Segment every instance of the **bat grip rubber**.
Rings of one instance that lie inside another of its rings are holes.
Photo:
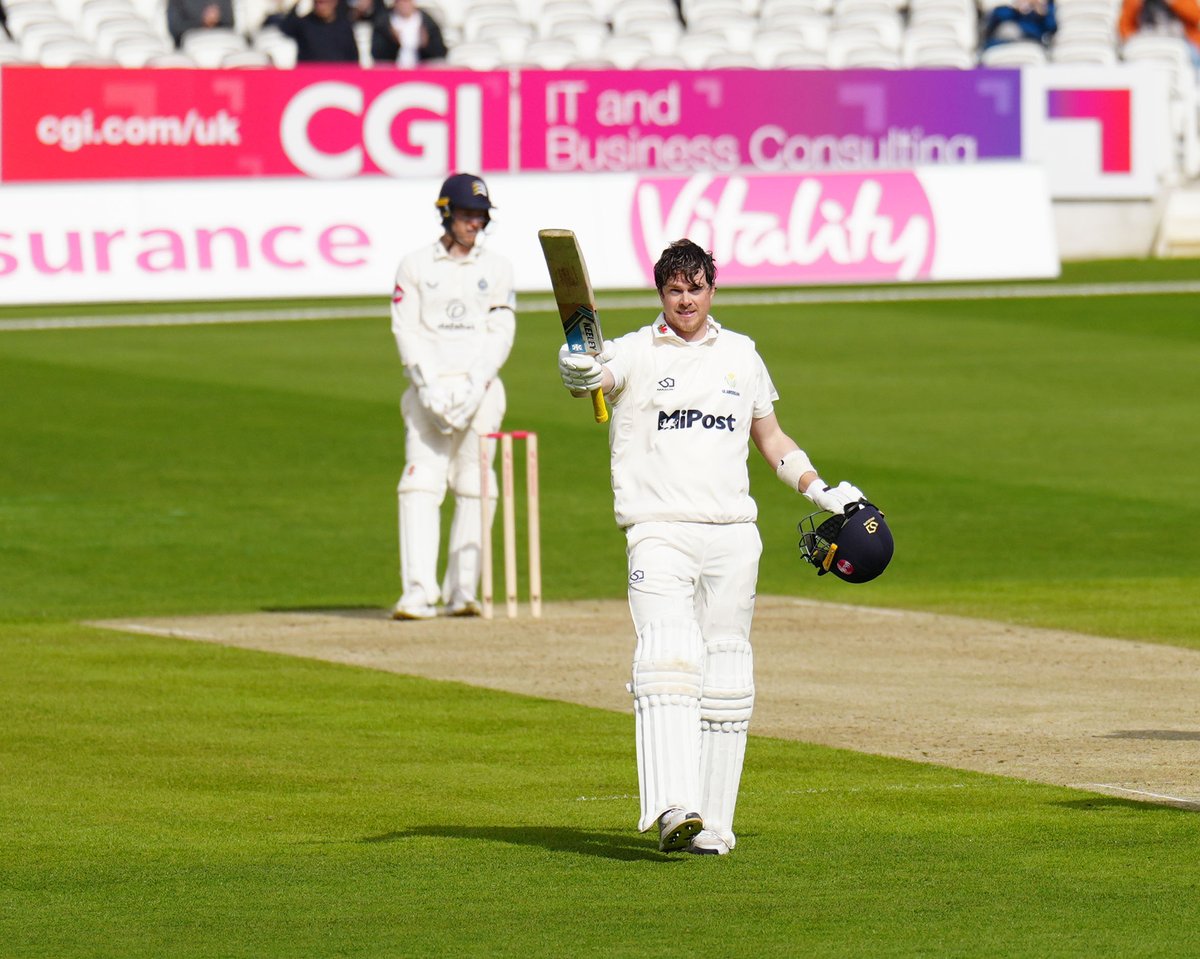
[[[599,389],[591,391],[596,423],[604,423],[608,421],[609,417],[602,391]]]

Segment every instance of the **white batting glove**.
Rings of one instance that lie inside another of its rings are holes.
[[[837,487],[824,486],[822,481],[818,479],[811,484],[804,492],[804,496],[814,503],[819,509],[836,514],[843,514],[847,507],[866,498],[860,489],[843,480]]]
[[[475,415],[484,397],[488,384],[486,380],[469,379],[468,382],[451,393],[450,401],[445,413],[446,422],[455,430],[465,430]]]
[[[564,344],[559,351],[559,372],[564,386],[576,397],[586,396],[593,390],[600,388],[603,376],[603,365],[600,358],[587,354],[571,352],[568,346]]]

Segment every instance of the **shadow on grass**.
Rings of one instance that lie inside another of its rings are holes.
[[[1153,802],[1112,797],[1099,796],[1091,798],[1056,802],[1049,804],[1061,808],[1085,811],[1116,809],[1141,813],[1171,813],[1193,815],[1200,810],[1200,804],[1159,802]]]
[[[655,849],[654,839],[622,832],[602,832],[563,827],[507,826],[451,826],[425,825],[363,838],[360,843],[388,843],[423,837],[444,838],[507,843],[515,845],[538,847],[554,852],[573,853],[623,861],[677,861],[694,857],[682,856],[669,856]]]

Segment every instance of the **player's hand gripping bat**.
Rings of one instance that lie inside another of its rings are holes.
[[[566,342],[571,352],[598,355],[603,349],[604,343],[596,310],[595,300],[587,269],[575,234],[571,230],[557,229],[541,229],[538,234],[549,272],[554,295],[560,314]],[[602,391],[597,389],[591,392],[596,423],[605,423],[609,418]]]

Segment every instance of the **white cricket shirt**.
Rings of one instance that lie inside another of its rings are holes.
[[[492,379],[507,358],[514,339],[516,298],[510,260],[477,242],[465,258],[451,257],[439,240],[406,256],[398,267],[392,301],[392,328],[404,366],[420,365],[426,381],[475,373],[477,377]]]
[[[751,338],[722,328],[710,315],[705,337],[691,344],[681,339],[660,315],[655,323],[612,341],[614,357],[607,365],[616,382],[609,396],[612,407],[610,426],[611,468],[615,518],[620,527],[651,521],[723,523],[754,522],[758,509],[749,492],[748,456],[751,420],[770,415],[778,395]]]

